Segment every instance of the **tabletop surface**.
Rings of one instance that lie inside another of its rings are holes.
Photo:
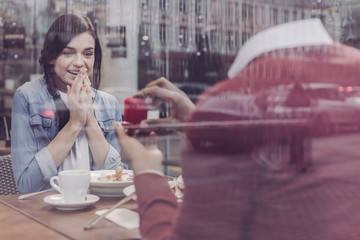
[[[31,238],[46,239],[44,238],[53,239],[85,239],[89,240],[94,239],[139,239],[140,235],[138,230],[129,230],[121,227],[105,219],[103,219],[99,222],[90,230],[84,230],[83,226],[95,217],[95,212],[101,210],[109,208],[118,202],[122,198],[102,198],[95,204],[85,209],[72,211],[64,211],[58,210],[44,202],[43,198],[49,195],[58,193],[52,191],[33,196],[22,200],[18,200],[18,195],[10,195],[0,196],[0,227],[3,231],[0,231],[0,239],[17,239],[23,234],[27,239]],[[137,203],[132,200],[121,207],[137,211]]]

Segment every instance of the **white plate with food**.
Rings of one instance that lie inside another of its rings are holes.
[[[124,197],[123,189],[128,186],[133,184],[133,178],[134,178],[132,170],[123,170],[119,171],[117,168],[118,171],[114,170],[103,170],[91,171],[90,176],[90,192],[99,196],[104,197]]]

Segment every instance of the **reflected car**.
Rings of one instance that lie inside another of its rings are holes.
[[[267,101],[267,112],[272,114],[277,118],[309,118],[313,119],[313,132],[317,135],[325,135],[339,131],[344,126],[353,126],[360,127],[360,110],[359,105],[349,101],[347,96],[343,90],[344,89],[341,85],[332,83],[302,83],[297,86],[295,91],[294,89],[296,84],[287,84],[281,85],[268,89],[265,94]]]

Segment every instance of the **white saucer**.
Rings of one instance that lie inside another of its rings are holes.
[[[63,198],[62,194],[53,194],[55,195],[51,195],[47,196],[43,199],[45,203],[55,207],[60,210],[77,210],[82,209],[94,204],[95,203],[100,199],[99,197],[95,195],[89,194],[86,195],[86,199],[84,202],[80,202],[70,203],[64,202],[64,198]]]

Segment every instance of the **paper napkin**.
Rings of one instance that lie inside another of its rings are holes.
[[[130,230],[139,228],[139,216],[137,212],[127,209],[123,208],[119,208],[114,210],[105,217],[107,219],[111,221],[120,226]],[[106,211],[108,210],[106,209],[102,210],[100,210],[95,212],[96,215],[100,215]]]

